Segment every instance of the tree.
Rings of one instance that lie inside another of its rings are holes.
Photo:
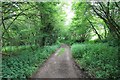
[[[115,37],[120,38],[120,28],[119,23],[120,25],[119,21],[120,17],[119,18],[120,10],[119,4],[120,2],[116,3],[118,2],[109,2],[105,3],[101,2],[96,2],[95,4],[91,5],[92,8],[97,15],[102,19],[103,19],[103,20],[106,24],[111,34],[112,33],[114,35],[114,39]]]

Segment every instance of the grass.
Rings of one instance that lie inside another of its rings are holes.
[[[64,53],[65,49],[63,48],[62,47],[57,55],[58,56],[62,55]]]
[[[53,45],[55,46],[46,46],[42,48],[39,48],[33,52],[28,50],[23,50],[25,51],[20,52],[20,54],[13,56],[3,56],[2,61],[2,77],[5,78],[27,78],[32,75],[32,74],[39,66],[43,64],[46,59],[60,46],[56,45]]]
[[[88,70],[89,73],[93,75],[97,78],[115,78],[119,77],[120,73],[119,75],[118,59],[119,61],[118,56],[118,47],[109,46],[108,44],[104,43],[98,43],[94,44],[73,44],[72,47],[72,54],[78,64],[82,66],[80,67],[86,68],[84,69]]]

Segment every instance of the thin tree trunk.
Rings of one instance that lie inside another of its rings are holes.
[[[87,19],[89,22],[91,26],[97,35],[100,40],[102,40],[100,35],[97,31],[92,23],[89,19]]]

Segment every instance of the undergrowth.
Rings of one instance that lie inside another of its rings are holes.
[[[55,46],[46,46],[42,48],[39,48],[33,52],[34,51],[25,50],[21,52],[18,52],[21,54],[8,56],[3,56],[2,61],[2,78],[26,78],[30,77],[41,64],[43,64],[43,63],[56,49],[60,46],[56,45],[53,45]]]
[[[87,43],[89,44],[83,43],[85,44],[73,44],[71,48],[72,50],[72,54],[78,64],[80,64],[81,67],[86,69],[86,71],[87,69],[89,73],[93,75],[97,78],[118,78],[120,74],[119,74],[118,59],[119,61],[118,56],[118,46],[115,47],[111,46],[110,46],[106,43],[101,43],[91,44]]]

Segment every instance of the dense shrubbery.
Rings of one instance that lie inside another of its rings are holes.
[[[46,46],[42,48],[39,48],[33,52],[31,50],[31,52],[27,50],[25,50],[21,52],[19,52],[21,53],[15,56],[11,55],[12,56],[3,56],[3,61],[2,59],[3,66],[2,64],[3,69],[2,69],[3,71],[2,72],[3,78],[24,78],[28,77],[42,64],[51,54],[52,53],[59,47],[56,45],[54,46]]]
[[[74,44],[72,45],[72,49],[73,57],[75,58],[76,62],[80,64],[81,66],[82,67],[89,71],[92,74],[98,78],[108,78],[113,77],[111,78],[117,77],[119,76],[118,61],[119,60],[118,57],[118,47],[109,46],[108,44],[104,43],[105,44],[101,43],[97,43],[95,44]]]
[[[37,46],[33,45],[25,45],[21,46],[10,46],[2,47],[1,52],[2,50],[2,54],[9,55],[17,53],[19,51],[20,51],[33,48],[37,48]]]

